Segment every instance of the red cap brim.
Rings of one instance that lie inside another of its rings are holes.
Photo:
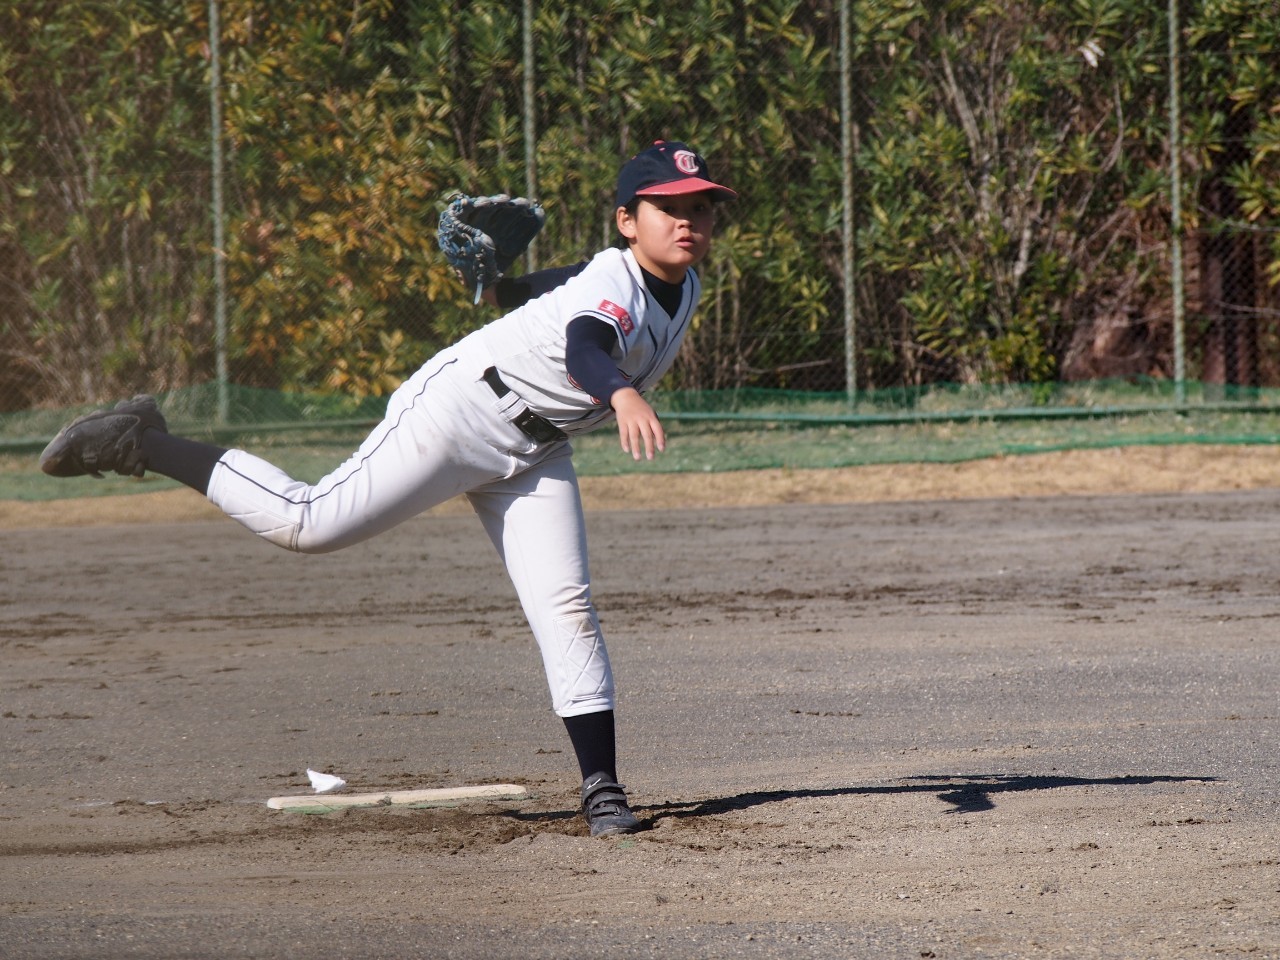
[[[665,183],[652,185],[636,191],[636,196],[673,196],[703,192],[711,192],[716,200],[732,200],[737,198],[737,193],[729,188],[699,177],[686,177]]]

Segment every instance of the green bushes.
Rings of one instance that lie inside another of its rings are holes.
[[[852,4],[855,275],[842,276],[839,9],[835,0],[534,3],[533,171],[526,154],[521,5],[507,2],[224,0],[220,3],[232,378],[241,385],[382,396],[428,355],[488,318],[452,278],[434,246],[435,217],[451,191],[525,193],[532,174],[550,220],[535,249],[538,266],[574,262],[613,242],[612,188],[619,162],[658,136],[693,142],[743,198],[722,211],[717,246],[703,270],[704,305],[668,387],[686,389],[752,386],[836,390],[844,386],[844,284],[853,283],[860,388],[1170,374],[1167,24],[1164,3],[1112,0],[1024,2],[861,0]],[[0,13],[0,408],[89,401],[201,382],[213,376],[207,0],[155,0],[127,5],[20,0]],[[1262,0],[1214,0],[1185,24],[1186,211],[1195,237],[1231,230],[1258,262],[1258,282],[1241,308],[1260,354],[1275,340],[1275,285],[1280,282],[1276,23]],[[1199,376],[1226,317],[1203,311],[1189,375]],[[1224,213],[1195,201],[1211,186],[1228,191]],[[1280,378],[1262,357],[1256,375]]]

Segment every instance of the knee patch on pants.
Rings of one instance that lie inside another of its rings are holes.
[[[595,611],[589,610],[557,618],[552,622],[555,635],[554,669],[550,650],[545,653],[555,712],[561,717],[614,708],[614,686],[609,659]]]
[[[206,497],[229,516],[265,540],[289,550],[297,550],[301,523],[302,507],[290,501],[288,494],[305,486],[289,477],[277,467],[244,451],[229,450],[214,469]]]

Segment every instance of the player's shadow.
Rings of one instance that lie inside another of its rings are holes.
[[[1000,794],[1038,792],[1065,788],[1098,786],[1123,787],[1143,786],[1164,783],[1213,782],[1215,778],[1196,776],[1126,776],[1095,778],[1054,775],[979,775],[965,776],[911,777],[891,784],[751,792],[687,803],[675,802],[633,807],[650,827],[663,819],[717,816],[773,803],[802,799],[823,799],[844,797],[933,793],[948,806],[944,814],[970,814],[988,811],[996,807],[995,796]]]

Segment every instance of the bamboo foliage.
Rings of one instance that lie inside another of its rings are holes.
[[[207,139],[199,127],[205,66],[193,53],[197,30],[173,9],[158,9],[156,4],[122,7],[112,3],[7,3],[0,13],[0,305],[0,409],[14,409],[42,399],[93,399],[145,378],[159,389],[182,382],[192,367],[209,363],[206,284],[192,254],[206,233]]]

